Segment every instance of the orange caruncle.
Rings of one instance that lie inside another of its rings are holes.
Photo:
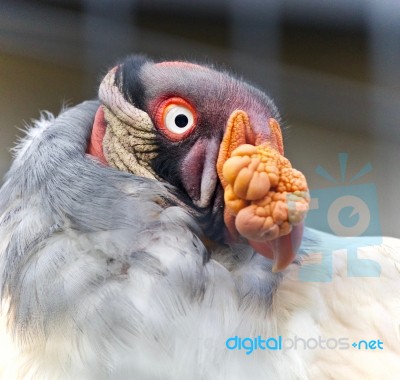
[[[292,167],[288,159],[281,155],[278,151],[267,145],[254,146],[249,144],[244,144],[235,149],[223,167],[223,176],[227,184],[225,191],[225,205],[236,217],[235,224],[238,231],[242,236],[250,240],[257,241],[271,240],[290,233],[293,226],[302,222],[308,210],[310,200],[307,183],[303,174]]]

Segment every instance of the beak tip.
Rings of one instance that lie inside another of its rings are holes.
[[[273,274],[274,273],[279,273],[286,269],[289,266],[287,265],[279,265],[277,261],[274,261],[272,269]]]

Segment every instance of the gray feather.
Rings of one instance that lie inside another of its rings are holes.
[[[135,374],[141,379],[165,379],[172,367],[180,366],[180,376],[170,378],[187,378],[193,369],[191,363],[209,360],[212,350],[202,357],[185,360],[187,339],[195,341],[211,334],[210,326],[215,325],[215,331],[222,339],[234,333],[248,315],[260,311],[265,316],[281,276],[271,273],[271,262],[245,246],[220,247],[209,254],[201,240],[201,232],[192,217],[179,207],[165,207],[161,200],[172,197],[169,187],[158,181],[139,177],[104,166],[85,153],[98,102],[86,102],[64,112],[57,118],[48,117],[39,121],[16,150],[16,157],[0,193],[0,275],[2,300],[9,302],[8,327],[24,353],[19,358],[19,366],[28,377],[32,374],[41,378],[83,379],[130,378]]]

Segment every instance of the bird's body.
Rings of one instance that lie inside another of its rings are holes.
[[[174,185],[158,178],[134,175],[102,164],[86,153],[99,103],[93,100],[65,111],[57,118],[47,116],[35,124],[17,150],[15,159],[0,194],[0,276],[2,288],[2,310],[0,332],[0,372],[3,379],[164,379],[396,379],[400,373],[400,297],[397,292],[400,282],[400,241],[386,238],[380,246],[370,246],[363,250],[363,257],[375,260],[381,267],[380,277],[348,277],[346,250],[336,251],[331,281],[323,283],[302,280],[300,272],[312,259],[312,253],[328,250],[334,237],[312,230],[306,230],[297,260],[282,272],[272,273],[272,260],[255,252],[244,240],[210,243],[199,218],[178,201]],[[345,339],[348,348],[255,349],[247,355],[248,349],[229,349],[228,338],[260,338]],[[362,339],[383,341],[383,348],[354,350],[351,344]],[[327,267],[315,266],[315,271],[330,271]]]

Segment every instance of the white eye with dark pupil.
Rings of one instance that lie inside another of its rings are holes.
[[[182,134],[189,130],[193,125],[194,121],[194,117],[190,109],[183,106],[177,105],[171,105],[166,108],[164,115],[164,124],[167,129],[172,132],[176,134]]]

